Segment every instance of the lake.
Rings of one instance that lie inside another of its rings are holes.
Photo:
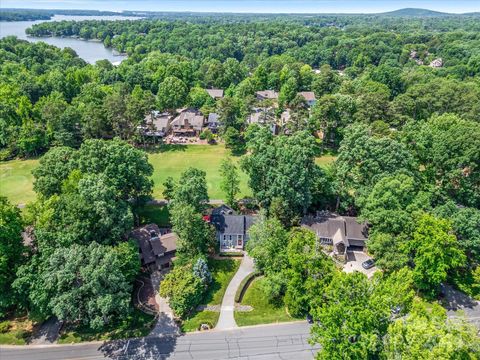
[[[115,64],[120,63],[127,56],[115,54],[113,50],[104,47],[103,43],[96,41],[88,41],[75,38],[61,37],[28,37],[24,30],[33,25],[48,21],[55,21],[72,20],[76,21],[89,20],[109,20],[113,21],[122,20],[137,20],[141,18],[137,17],[115,16],[76,16],[56,15],[50,20],[24,21],[8,22],[0,22],[0,38],[13,35],[19,38],[34,42],[42,41],[60,48],[70,47],[77,53],[79,57],[90,63],[94,63],[99,60],[106,59]]]

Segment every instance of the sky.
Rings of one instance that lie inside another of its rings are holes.
[[[388,0],[115,0],[111,1],[107,0],[0,0],[0,8],[31,8],[54,9],[84,9],[118,11],[127,10],[212,12],[246,12],[269,13],[372,13],[388,11],[409,7],[420,8],[453,13],[459,13],[480,11],[480,0],[402,0],[398,1]]]

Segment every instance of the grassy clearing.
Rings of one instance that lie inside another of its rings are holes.
[[[152,177],[154,184],[153,197],[159,199],[163,198],[163,182],[170,176],[177,180],[182,172],[189,167],[195,167],[204,170],[207,174],[206,178],[210,199],[223,199],[224,195],[219,187],[221,177],[219,171],[221,162],[230,152],[222,145],[165,145],[158,151],[149,153],[149,160],[155,169]],[[33,190],[33,176],[31,172],[38,164],[38,160],[14,160],[0,163],[0,195],[5,196],[14,204],[25,204],[35,199],[35,194]],[[249,196],[252,192],[248,189],[246,173],[240,172],[241,184],[240,196]],[[316,163],[320,166],[324,166],[334,161],[335,155],[326,155],[316,159]],[[240,157],[233,157],[234,161],[239,161]]]
[[[58,340],[58,344],[64,344],[77,343],[87,341],[94,341],[98,340],[102,341],[120,339],[139,337],[147,336],[150,332],[155,324],[155,317],[151,315],[146,314],[136,308],[129,317],[120,323],[113,324],[102,331],[94,331],[85,327],[78,327],[70,329],[65,329]]]
[[[166,227],[170,226],[170,216],[168,206],[152,205],[145,205],[137,211],[140,218],[140,223],[143,224],[155,223],[160,227]]]
[[[13,204],[25,204],[35,199],[35,194],[33,190],[33,176],[31,172],[38,164],[38,160],[14,160],[6,162],[0,162],[0,196],[6,196]]]
[[[249,305],[253,307],[253,310],[249,312],[235,312],[234,314],[236,322],[240,326],[244,326],[282,322],[286,322],[296,320],[287,314],[285,306],[282,304],[276,305],[270,303],[264,293],[263,288],[264,278],[261,278],[254,279],[246,291],[241,304],[244,305]]]
[[[0,321],[0,345],[24,345],[28,342],[25,341],[31,336],[33,329],[33,322],[26,317],[22,317],[20,318],[11,319],[3,321]]]
[[[237,270],[240,264],[240,261],[235,259],[228,258],[224,260],[209,259],[209,268],[212,274],[212,282],[203,300],[202,304],[215,305],[220,305],[222,301],[227,287]],[[209,324],[212,329],[217,324],[220,313],[211,311],[198,311],[200,312],[195,312],[188,318],[184,320],[181,327],[183,332],[189,332],[198,330],[199,326],[204,323]]]

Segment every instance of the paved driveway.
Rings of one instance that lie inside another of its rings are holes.
[[[247,276],[254,271],[254,266],[253,259],[246,254],[243,258],[239,268],[230,282],[227,288],[222,302],[219,320],[214,330],[223,330],[237,328],[237,325],[234,318],[235,296],[238,288],[243,279]]]
[[[155,300],[159,308],[159,312],[156,326],[155,327],[150,334],[150,336],[178,335],[180,331],[175,321],[173,312],[170,307],[166,298],[161,297],[158,293],[161,281],[168,271],[164,271],[161,272],[157,271],[152,273],[151,276],[152,284],[156,292]]]
[[[367,260],[371,259],[371,257],[364,253],[359,251],[351,251],[347,253],[347,261],[343,269],[344,272],[349,273],[356,271],[363,273],[370,278],[377,269],[375,266],[367,270],[362,267],[362,263]]]
[[[452,318],[459,316],[459,310],[462,317],[464,314],[466,318],[480,329],[480,302],[475,300],[471,298],[465,294],[453,288],[449,285],[444,285],[443,289],[445,296],[443,300],[443,304],[447,311],[447,315]]]

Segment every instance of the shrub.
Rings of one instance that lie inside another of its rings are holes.
[[[4,333],[8,332],[9,328],[10,330],[11,323],[8,321],[2,321],[4,322],[0,322],[0,333]]]

